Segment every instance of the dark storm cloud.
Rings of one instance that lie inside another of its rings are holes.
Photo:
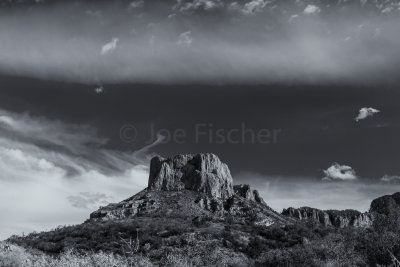
[[[108,3],[103,2],[89,3],[66,2],[50,5],[42,4],[27,8],[2,9],[0,20],[0,70],[6,74],[93,83],[112,82],[157,83],[246,83],[301,82],[308,83],[345,82],[367,83],[376,82],[392,82],[398,78],[394,70],[399,65],[400,57],[397,51],[400,41],[397,33],[399,20],[396,2],[377,5],[369,2],[332,4],[324,1],[313,3],[306,1],[269,1],[259,0],[237,1],[199,0],[181,1],[136,1]]]

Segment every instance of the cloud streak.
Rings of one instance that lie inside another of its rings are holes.
[[[116,49],[117,47],[117,43],[118,45],[119,39],[117,38],[112,38],[112,40],[108,43],[102,46],[101,51],[101,55],[105,55],[110,53]]]
[[[89,4],[74,5],[66,3],[58,5],[41,5],[28,10],[1,10],[0,23],[0,72],[13,75],[100,84],[117,82],[146,83],[197,83],[214,84],[247,83],[254,84],[279,82],[284,83],[326,83],[339,81],[345,83],[381,83],[397,81],[398,77],[394,70],[400,65],[400,58],[397,52],[400,41],[397,32],[399,17],[350,6],[331,7],[328,15],[324,6],[312,7],[301,4],[286,5],[273,1],[209,1],[190,1],[142,3],[136,0],[133,8],[129,5],[98,4],[95,9]],[[72,13],[75,21],[69,21]]]
[[[149,149],[158,144],[162,138],[161,136],[152,144],[134,152],[123,152],[106,149],[107,139],[98,136],[96,129],[86,125],[76,125],[34,116],[27,113],[21,114],[0,110],[0,167],[2,171],[0,175],[0,188],[2,188],[0,196],[0,212],[7,215],[0,221],[0,240],[10,235],[53,228],[61,224],[78,223],[86,219],[90,211],[112,200],[119,200],[132,195],[146,187],[148,178],[148,162],[151,155]]]
[[[400,176],[396,175],[385,175],[380,179],[382,182],[395,184],[400,183]]]
[[[113,199],[113,198],[106,195],[107,194],[100,193],[80,192],[76,195],[74,195],[67,197],[73,207],[86,209],[90,208],[94,209],[99,207],[101,205],[105,205],[110,203]]]

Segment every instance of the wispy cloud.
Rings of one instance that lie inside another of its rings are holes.
[[[112,38],[112,40],[108,43],[102,46],[101,51],[101,55],[105,55],[110,53],[114,51],[117,47],[117,45],[119,41],[119,39],[117,38]]]
[[[382,182],[389,183],[400,183],[400,176],[396,175],[385,175],[380,179]]]
[[[79,192],[77,195],[74,195],[67,197],[73,207],[81,208],[86,209],[90,208],[94,209],[100,206],[101,205],[105,205],[109,203],[113,200],[113,198],[103,193],[80,192]]]
[[[182,12],[195,11],[199,9],[204,10],[210,10],[224,6],[223,2],[219,0],[177,0],[177,2],[173,9],[176,9]]]
[[[179,35],[179,39],[177,43],[179,45],[191,45],[193,41],[193,39],[191,35],[191,31],[186,31],[188,32],[184,32]]]
[[[307,15],[314,14],[321,12],[321,10],[318,6],[310,4],[308,5],[307,5],[303,12],[303,13]]]
[[[78,6],[67,3],[60,5],[42,5],[27,13],[12,11],[0,17],[0,72],[15,75],[90,83],[126,82],[141,83],[215,83],[219,84],[242,83],[256,84],[281,82],[286,83],[302,82],[307,83],[323,83],[334,82],[371,84],[399,80],[395,71],[400,63],[400,58],[396,52],[400,42],[397,32],[398,17],[382,15],[348,7],[345,12],[339,7],[332,7],[327,17],[322,6],[298,4],[286,7],[275,1],[253,0],[249,1],[183,0],[168,4],[146,3],[140,8],[142,1],[133,1],[135,8],[124,5],[118,7],[106,2],[96,5],[97,10],[91,11],[90,5],[83,4]],[[191,44],[183,49],[176,43]],[[70,11],[74,17],[74,21],[70,21]],[[167,19],[173,10],[173,19]],[[350,36],[351,42],[343,41]],[[180,39],[176,37],[184,33]],[[361,29],[359,24],[365,24]]]
[[[76,125],[34,116],[27,113],[21,114],[0,110],[0,186],[1,190],[0,199],[0,212],[7,215],[0,221],[0,240],[12,234],[36,230],[48,229],[61,224],[78,223],[83,221],[91,210],[113,199],[118,200],[131,196],[147,186],[148,172],[148,162],[151,156],[149,149],[158,144],[162,140],[161,136],[152,144],[132,152],[123,152],[106,149],[107,139],[100,137],[95,129],[86,125]]]
[[[132,2],[131,2],[129,6],[129,8],[134,8],[132,9],[139,8],[140,8],[144,6],[144,1],[142,0],[137,0]]]
[[[245,4],[242,10],[244,14],[252,14],[262,12],[263,8],[265,7],[268,2],[269,1],[263,0],[254,0]]]
[[[361,120],[365,119],[374,115],[380,112],[381,111],[371,107],[364,107],[359,110],[359,113],[355,119],[356,123],[357,122]]]

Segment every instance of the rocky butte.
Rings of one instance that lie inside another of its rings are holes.
[[[286,223],[294,220],[291,218],[287,218],[272,210],[264,201],[257,190],[252,190],[249,185],[233,185],[233,180],[228,167],[214,154],[190,154],[186,155],[178,155],[171,158],[164,158],[157,156],[151,160],[148,187],[137,194],[119,203],[102,207],[90,215],[90,221],[131,218],[137,216],[175,217],[190,218],[194,220],[200,220],[204,218],[220,219],[229,216],[238,221],[248,222],[258,225],[270,225],[276,223]]]

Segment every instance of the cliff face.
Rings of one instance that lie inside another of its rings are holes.
[[[220,161],[220,160],[215,154],[202,154],[192,155],[178,155],[170,159],[166,159],[157,156],[151,160],[150,168],[150,172],[148,184],[148,189],[155,191],[177,191],[185,189],[208,194],[211,197],[229,198],[234,194],[233,190],[232,179],[228,166]]]
[[[283,215],[300,220],[310,219],[319,222],[324,225],[342,228],[350,226],[357,227],[372,227],[374,219],[378,214],[386,216],[400,214],[400,192],[390,195],[386,195],[373,200],[371,203],[369,212],[362,213],[354,210],[345,210],[341,211],[335,210],[321,210],[307,207],[283,209],[282,215]]]
[[[356,227],[371,227],[373,219],[371,213],[362,213],[358,211],[354,210],[345,210],[341,211],[337,210],[321,210],[313,208],[307,207],[302,207],[297,209],[293,208],[284,209],[282,213],[283,215],[295,218],[301,220],[306,220],[310,219],[320,223],[326,226],[332,226],[342,228],[351,226]]]

